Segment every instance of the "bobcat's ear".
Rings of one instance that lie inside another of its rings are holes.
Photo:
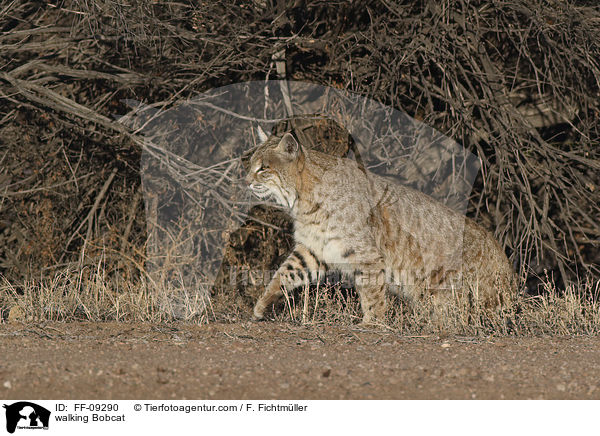
[[[268,138],[268,136],[261,127],[259,124],[256,130],[259,140],[261,144],[265,142]]]
[[[281,139],[278,145],[278,148],[285,153],[292,156],[296,156],[298,154],[300,147],[298,143],[294,137],[290,133],[286,133]]]

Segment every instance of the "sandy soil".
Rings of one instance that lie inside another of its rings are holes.
[[[396,334],[336,327],[308,327],[266,323],[212,324],[207,326],[88,323],[30,325],[16,324],[0,324],[0,399],[337,399],[600,399],[600,338],[581,337],[517,338],[406,337]]]

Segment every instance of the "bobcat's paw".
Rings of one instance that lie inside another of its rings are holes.
[[[264,308],[260,307],[258,304],[254,307],[253,312],[253,320],[256,321],[260,321],[264,320]]]
[[[356,325],[360,328],[380,330],[388,328],[385,322],[382,317],[376,317],[371,314],[366,314],[363,318],[361,322]]]

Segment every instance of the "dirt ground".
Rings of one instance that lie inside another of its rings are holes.
[[[7,399],[528,399],[600,399],[600,337],[493,338],[441,337],[407,337],[393,333],[334,327],[311,327],[264,322],[260,323],[214,324],[201,326],[177,324],[161,325],[107,323],[0,324],[0,398]]]

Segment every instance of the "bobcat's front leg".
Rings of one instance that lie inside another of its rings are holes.
[[[363,313],[363,318],[361,324],[366,325],[385,324],[385,315],[387,307],[386,290],[385,276],[383,271],[363,271],[357,273],[355,280],[355,284],[359,293],[361,306]]]
[[[298,244],[292,252],[279,268],[263,294],[256,303],[253,310],[254,318],[258,320],[263,319],[265,310],[279,299],[283,295],[284,291],[290,291],[300,286],[307,285],[318,278],[319,274],[324,272],[324,266],[321,264],[312,251],[302,244]]]

